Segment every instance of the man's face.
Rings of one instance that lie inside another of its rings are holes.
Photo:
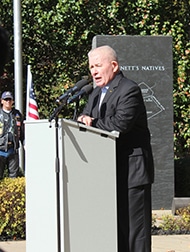
[[[13,101],[11,98],[6,98],[8,99],[2,99],[1,104],[2,104],[2,108],[5,110],[11,111],[10,110],[12,109]]]
[[[102,51],[100,52],[96,51],[98,52],[93,52],[89,57],[89,66],[91,73],[92,76],[97,86],[102,87],[107,85],[115,76],[118,70],[118,64],[116,61],[112,61],[109,57],[110,56],[106,57],[106,56]]]

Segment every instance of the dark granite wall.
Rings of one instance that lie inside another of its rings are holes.
[[[149,127],[152,138],[152,144],[155,166],[155,182],[153,185],[153,209],[158,209],[162,208],[167,209],[171,209],[174,195],[174,162],[173,139],[173,75],[172,42],[172,37],[168,36],[120,36],[98,35],[93,38],[92,47],[96,47],[107,44],[113,47],[117,52],[120,64],[120,68],[127,77],[137,82],[141,88],[147,110]]]

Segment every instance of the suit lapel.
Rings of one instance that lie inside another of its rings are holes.
[[[121,74],[123,73],[119,73],[119,75],[118,73],[114,79],[113,79],[109,85],[109,88],[104,98],[103,103],[106,103],[114,93],[115,89],[118,87],[120,79],[121,79],[123,75]]]
[[[93,103],[92,102],[90,111],[92,112],[92,116],[95,118],[98,118],[99,116],[99,104],[101,93],[101,89],[98,87],[96,87],[94,91],[92,99]]]
[[[91,106],[90,110],[94,118],[98,118],[104,116],[105,114],[106,109],[106,105],[107,101],[112,97],[110,96],[114,95],[114,92],[115,90],[119,84],[120,79],[124,76],[123,75],[122,73],[118,73],[115,77],[109,84],[109,88],[103,100],[102,104],[103,106],[102,105],[99,112],[99,104],[101,93],[101,88],[97,87],[94,89],[93,94],[91,98],[92,103]]]

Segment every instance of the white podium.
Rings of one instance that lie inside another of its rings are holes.
[[[50,124],[47,120],[25,121],[26,137],[26,252],[54,252],[58,251],[57,226],[57,204],[56,199],[57,195],[56,180],[56,147],[58,143],[60,168],[59,176],[60,190],[60,222],[61,252],[117,252],[117,219],[116,184],[116,158],[115,141],[118,136],[118,132],[112,133],[108,132],[76,123],[72,121],[64,119],[58,121],[58,139],[56,138],[54,121],[50,129]]]

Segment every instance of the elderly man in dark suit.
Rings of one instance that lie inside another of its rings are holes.
[[[117,194],[118,228],[118,252],[151,252],[151,185],[154,179],[154,169],[149,130],[147,124],[147,120],[146,111],[141,91],[137,84],[133,81],[125,77],[120,70],[116,52],[109,46],[105,45],[91,50],[88,55],[89,59],[89,67],[96,87],[91,94],[85,107],[83,112],[77,120],[87,125],[110,131],[116,131],[121,132],[116,142],[117,178]],[[105,153],[109,159],[109,153]]]

